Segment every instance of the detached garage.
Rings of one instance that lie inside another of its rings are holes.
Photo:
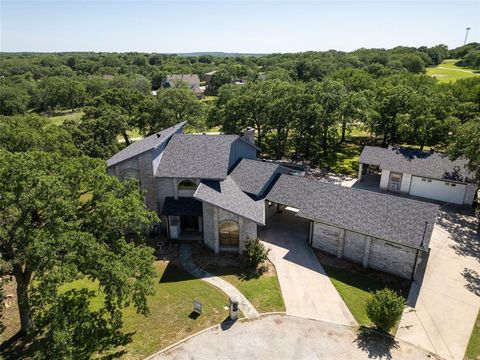
[[[464,203],[465,196],[467,189],[467,185],[465,184],[455,182],[438,180],[416,176],[412,176],[409,194],[415,196],[423,197],[441,201],[460,205]]]
[[[414,149],[395,147],[385,148],[366,146],[363,150],[359,160],[359,180],[362,181],[368,171],[368,167],[377,167],[381,170],[380,189],[412,195],[453,204],[470,206],[472,205],[477,191],[478,185],[475,181],[473,174],[467,168],[468,160],[462,157],[452,161],[445,155],[431,151],[427,152]]]

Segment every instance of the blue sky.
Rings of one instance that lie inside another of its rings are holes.
[[[347,51],[362,47],[379,47],[390,48],[398,45],[417,46],[443,43],[451,47],[462,46],[465,34],[465,27],[470,26],[469,41],[480,41],[480,1],[379,1],[375,2],[359,1],[216,1],[212,2],[200,1],[40,1],[0,0],[1,12],[0,24],[1,40],[0,51],[112,51],[175,52],[211,51],[268,53],[334,49]]]

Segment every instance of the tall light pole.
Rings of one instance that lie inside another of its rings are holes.
[[[466,34],[464,42],[464,46],[466,44],[468,36],[468,34],[471,28],[469,27],[467,27],[466,30]]]

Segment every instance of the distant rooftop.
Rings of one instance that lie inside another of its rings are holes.
[[[448,156],[440,153],[425,151],[421,151],[417,149],[405,148],[394,146],[387,148],[365,146],[359,158],[359,163],[376,165],[383,169],[404,173],[408,173],[416,176],[425,177],[434,179],[449,180],[461,182],[474,182],[473,174],[467,169],[468,159],[464,158],[459,158],[455,160],[450,160]]]

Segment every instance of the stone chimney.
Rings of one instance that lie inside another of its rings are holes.
[[[255,129],[251,127],[247,127],[244,131],[243,135],[243,139],[251,143],[251,144],[255,144]]]

